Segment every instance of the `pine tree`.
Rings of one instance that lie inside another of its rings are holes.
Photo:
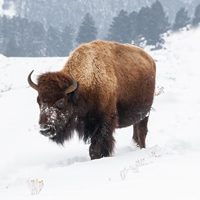
[[[13,18],[7,18],[5,15],[2,19],[1,17],[1,27],[3,27],[0,34],[1,36],[1,53],[2,53],[7,56],[11,57],[12,56],[16,57],[18,56],[23,56],[21,44],[22,46],[21,38],[22,40],[20,25],[21,18],[18,16],[19,17],[14,16]]]
[[[148,44],[153,45],[154,45],[157,43],[161,42],[161,40],[160,35],[168,30],[170,25],[167,18],[163,8],[160,2],[158,0],[154,3],[153,3],[150,9],[150,14],[149,27],[148,40]]]
[[[29,28],[30,26],[28,20],[26,18],[22,18],[20,21],[21,38],[20,46],[21,48],[21,56],[25,57],[29,55],[28,54],[29,44],[28,43],[30,35]]]
[[[142,7],[139,12],[137,18],[137,30],[136,28],[138,40],[141,38],[149,39],[150,25],[150,23],[151,11],[149,7]]]
[[[4,14],[1,18],[0,29],[1,34],[0,35],[1,35],[0,48],[0,54],[1,52],[4,56],[6,53],[6,49],[9,42],[12,36],[12,29],[13,31],[11,19],[9,18],[5,15]]]
[[[40,24],[42,23],[35,21],[31,21],[29,25],[29,35],[27,43],[28,44],[27,51],[27,56],[32,57],[38,57],[45,56],[46,54],[46,47],[45,43],[46,32],[44,28],[43,24]]]
[[[11,20],[11,25],[12,23],[11,30],[10,30],[12,34],[11,36],[11,40],[9,37],[11,43],[16,43],[17,51],[16,49],[17,53],[14,53],[13,56],[25,56],[24,54],[25,52],[23,48],[25,37],[22,27],[22,18],[19,16],[14,16]],[[10,51],[13,52],[15,51]]]
[[[51,26],[50,26],[47,31],[46,40],[46,56],[62,56],[60,51],[61,51],[62,42],[61,39],[61,33],[57,30],[55,29]]]
[[[190,22],[190,18],[188,16],[188,12],[184,9],[186,8],[181,8],[176,14],[175,21],[172,28],[173,31],[178,31],[179,29],[184,27],[190,23],[189,20]]]
[[[130,30],[130,40],[131,40],[130,42],[136,43],[137,37],[137,25],[138,27],[137,23],[138,13],[134,11],[130,13],[129,16]]]
[[[200,4],[196,7],[194,17],[192,21],[192,25],[195,27],[198,26],[199,22],[200,23]]]
[[[107,40],[114,41],[122,43],[130,43],[131,41],[131,27],[129,17],[127,12],[123,10],[121,10],[118,16],[113,18],[112,24],[110,26],[107,38],[105,39]]]
[[[19,45],[17,43],[15,38],[13,37],[11,37],[9,41],[5,50],[5,56],[10,57],[17,57],[21,56],[20,49]]]
[[[5,16],[1,17],[0,18],[0,53],[1,53],[8,56],[22,56],[24,57],[29,56],[33,57],[38,56],[45,56],[46,49],[45,42],[46,32],[43,25],[39,22],[33,22],[35,21],[29,22],[26,18],[22,18],[19,16],[15,16],[12,18],[8,18]]]
[[[94,21],[92,17],[89,13],[86,13],[86,14],[83,19],[78,31],[78,35],[77,36],[76,41],[78,44],[85,43],[95,40],[97,35],[97,27],[96,29]]]
[[[144,7],[139,11],[137,19],[138,19],[137,26],[137,34],[140,41],[140,38],[145,38],[145,41],[146,39],[148,45],[154,45],[161,42],[161,40],[160,35],[168,30],[169,26],[168,19],[165,15],[165,13],[161,4],[159,1],[154,2],[151,7]]]
[[[68,56],[70,52],[71,50],[72,52],[73,46],[73,34],[74,32],[71,26],[72,25],[66,25],[62,31],[61,35],[62,43],[61,52],[62,56]]]

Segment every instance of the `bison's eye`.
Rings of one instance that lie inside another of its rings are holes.
[[[58,100],[55,104],[56,107],[60,109],[62,109],[64,106],[64,99],[60,99],[62,100]]]

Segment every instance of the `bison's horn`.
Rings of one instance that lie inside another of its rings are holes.
[[[32,70],[30,74],[28,76],[28,82],[30,86],[34,89],[38,91],[38,85],[37,85],[31,80],[31,76],[34,70]]]
[[[77,82],[74,77],[72,73],[70,71],[69,74],[70,74],[72,78],[73,84],[66,89],[65,94],[71,93],[72,92],[76,90],[77,88]]]

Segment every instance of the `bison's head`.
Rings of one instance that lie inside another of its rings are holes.
[[[39,118],[40,132],[41,134],[48,137],[54,141],[58,143],[63,144],[64,140],[70,138],[73,127],[71,122],[75,120],[74,112],[75,96],[74,92],[77,88],[77,83],[72,74],[68,75],[64,74],[61,72],[52,72],[46,73],[42,75],[38,78],[38,84],[35,84],[31,79],[32,71],[28,77],[28,82],[30,86],[38,92],[37,102],[38,102],[40,109],[40,120]]]

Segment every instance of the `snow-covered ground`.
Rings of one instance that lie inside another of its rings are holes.
[[[61,69],[67,58],[7,58],[0,55],[0,200],[27,200],[31,199],[44,200],[72,200],[89,199],[140,200],[200,200],[200,133],[199,129],[200,115],[200,29],[195,29],[172,35],[166,39],[165,49],[149,52],[157,62],[157,87],[164,87],[164,92],[155,98],[149,122],[149,132],[147,138],[147,148],[140,150],[132,141],[132,126],[115,132],[116,144],[115,154],[111,157],[91,161],[88,152],[89,145],[78,140],[76,136],[70,141],[65,143],[65,147],[58,146],[39,134],[37,125],[39,110],[36,101],[37,93],[32,89],[28,87],[27,76],[31,70],[35,70],[33,79],[42,72]],[[27,180],[35,180],[44,181],[44,187],[38,195],[31,195],[27,185]]]

